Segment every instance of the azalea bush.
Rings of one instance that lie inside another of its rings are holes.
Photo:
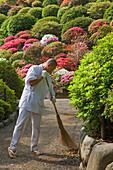
[[[15,6],[12,6],[9,10],[7,14],[8,16],[12,16],[16,15],[21,8],[22,7],[17,6],[13,5]]]
[[[108,20],[110,23],[113,19],[113,3],[107,10],[106,8],[105,14],[104,12],[103,18]]]
[[[9,37],[5,38],[4,43],[8,43],[6,42],[16,39],[16,37],[14,36],[7,36]]]
[[[21,79],[25,78],[26,75],[29,69],[32,65],[33,64],[28,64],[26,65],[21,68],[17,67],[16,71],[20,78],[23,78]]]
[[[57,60],[58,59],[62,58],[66,58],[67,56],[67,54],[63,53],[61,53],[57,55],[53,58]]]
[[[57,0],[43,0],[42,6],[45,7],[48,5],[56,4],[57,6]]]
[[[25,54],[21,51],[17,52],[15,52],[9,59],[10,64],[11,63],[16,60],[21,59],[23,58],[23,54]]]
[[[35,7],[31,8],[28,12],[28,14],[29,14],[35,17],[36,18],[40,19],[42,16],[42,8],[40,7]]]
[[[34,38],[29,38],[31,39],[26,40],[25,44],[33,44],[35,42],[39,42],[39,40]]]
[[[37,61],[35,60],[40,58],[42,57],[41,52],[43,50],[44,46],[40,44],[35,43],[35,44],[30,45],[26,50],[24,53],[24,54],[23,58],[29,63],[34,64],[38,64],[38,60]]]
[[[60,39],[56,37],[51,37],[51,38],[46,40],[45,43],[46,45],[52,43],[52,42],[56,42]]]
[[[100,2],[96,3],[90,7],[90,9],[88,11],[89,16],[94,19],[98,19],[103,18],[103,16],[107,8],[109,8],[111,6],[111,2],[110,1],[106,1],[104,2]]]
[[[11,105],[5,101],[0,99],[0,122],[7,118],[12,112],[11,111]]]
[[[45,34],[40,41],[41,44],[46,45],[46,41],[50,39],[51,38],[57,37],[55,35],[49,34]]]
[[[8,60],[11,56],[12,54],[11,50],[4,49],[0,49],[0,57],[5,59]]]
[[[22,49],[24,50],[22,51],[26,51],[26,49],[32,45],[30,42],[29,44],[25,44]]]
[[[88,31],[91,35],[92,34],[98,31],[98,29],[102,27],[102,25],[103,25],[107,24],[108,26],[108,23],[107,19],[99,19],[94,21],[89,25],[88,30]]]
[[[100,120],[103,115],[105,107],[105,101],[108,97],[108,92],[111,88],[111,87],[113,80],[113,58],[112,54],[113,44],[113,33],[109,34],[111,35],[108,35],[102,39],[97,41],[97,46],[93,47],[93,52],[87,55],[83,57],[85,58],[81,60],[81,63],[79,67],[76,71],[70,86],[69,87],[70,95],[71,99],[71,103],[74,107],[78,109],[77,117],[80,117],[84,122],[84,126],[86,127],[86,131],[90,133],[89,134],[94,136],[95,135],[99,136],[100,134],[101,121]]]
[[[37,1],[32,2],[32,7],[42,7],[42,2],[37,0]]]
[[[61,19],[62,16],[68,8],[69,7],[61,7],[63,8],[59,8],[57,15],[57,17]]]
[[[18,38],[22,38],[28,40],[30,38],[32,38],[31,34],[26,33],[26,34],[19,35],[21,36]]]
[[[28,7],[25,7],[21,9],[18,11],[18,14],[24,14],[28,13],[28,11],[32,8]]]
[[[46,46],[44,48],[41,53],[43,55],[41,56],[53,57],[54,59],[54,55],[55,57],[58,53],[59,54],[63,52],[67,52],[66,51],[65,47],[66,49],[66,44],[58,41],[57,42],[53,42]]]
[[[19,67],[20,68],[21,68],[26,65],[28,64],[26,60],[20,59],[18,60],[16,60],[12,62],[12,66],[15,68]]]
[[[73,27],[69,29],[62,35],[62,41],[68,44],[70,44],[71,43],[73,39],[75,39],[79,36],[81,36],[85,34],[85,31],[81,28],[77,27]]]
[[[87,9],[85,7],[81,6],[76,6],[78,7],[72,6],[74,7],[70,8],[67,10],[66,11],[62,16],[60,22],[61,24],[65,24],[65,23],[78,17],[87,16]]]
[[[26,34],[31,34],[31,31],[29,30],[23,30],[25,31],[20,31],[14,35],[16,36],[14,37],[19,38],[21,35]]]
[[[72,0],[63,0],[60,6],[60,7],[64,7],[68,6],[71,1]]]
[[[57,16],[57,13],[59,9],[59,6],[57,5],[52,4],[54,5],[47,5],[47,6],[43,8],[42,13],[42,17],[53,16]]]
[[[6,4],[4,4],[0,3],[0,13],[6,15],[7,15],[8,12],[11,7],[10,5]]]
[[[6,19],[6,16],[4,14],[0,14],[0,28],[2,24]]]
[[[70,58],[61,58],[56,60],[57,62],[57,69],[61,69],[64,68],[69,71],[72,71],[76,69],[76,64],[74,63],[74,59]]]
[[[66,88],[69,86],[71,81],[72,81],[74,74],[73,75],[74,71],[71,71],[66,74],[62,76],[61,77],[61,81],[62,85]]]

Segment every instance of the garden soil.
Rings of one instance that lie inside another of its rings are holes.
[[[79,154],[74,152],[75,151],[69,151],[66,147],[62,145],[60,139],[58,126],[56,116],[53,105],[52,104],[47,98],[44,102],[45,103],[45,107],[44,112],[42,117],[40,135],[39,143],[39,147],[43,154],[38,156],[33,155],[30,150],[31,125],[31,122],[29,118],[29,120],[26,127],[23,135],[17,147],[17,155],[16,159],[11,159],[8,154],[7,149],[9,146],[11,139],[16,120],[9,125],[1,129],[0,130],[0,170],[21,170],[19,169],[26,170],[78,170],[79,164],[80,166],[80,161]],[[82,121],[75,117],[77,110],[73,109],[73,107],[69,105],[70,100],[68,99],[57,99],[56,106],[62,120],[64,126],[66,130],[72,137],[75,142],[79,145],[79,135],[81,127]]]

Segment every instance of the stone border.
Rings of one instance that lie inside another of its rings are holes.
[[[18,114],[18,110],[16,110],[16,111],[9,115],[9,117],[5,120],[1,122],[0,123],[0,129],[6,127],[4,126],[8,126],[11,122],[15,121],[15,119],[16,119]]]

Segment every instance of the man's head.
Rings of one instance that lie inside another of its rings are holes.
[[[56,60],[52,58],[48,60],[44,63],[44,68],[48,73],[52,73],[52,71],[56,68],[57,64]]]

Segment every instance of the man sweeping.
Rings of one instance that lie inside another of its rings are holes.
[[[16,147],[22,135],[29,116],[31,116],[32,126],[31,145],[31,152],[35,154],[35,155],[39,155],[42,153],[41,152],[38,147],[38,143],[40,131],[40,125],[43,109],[44,111],[44,100],[46,97],[48,98],[54,103],[56,102],[55,95],[55,91],[54,93],[53,87],[50,76],[49,76],[56,67],[57,65],[57,63],[55,59],[51,58],[44,63],[43,64],[31,66],[27,73],[25,80],[25,85],[19,104],[19,114],[14,130],[12,140],[8,149],[9,156],[12,158],[16,158]],[[47,78],[52,94],[52,99],[45,79],[46,78]]]

